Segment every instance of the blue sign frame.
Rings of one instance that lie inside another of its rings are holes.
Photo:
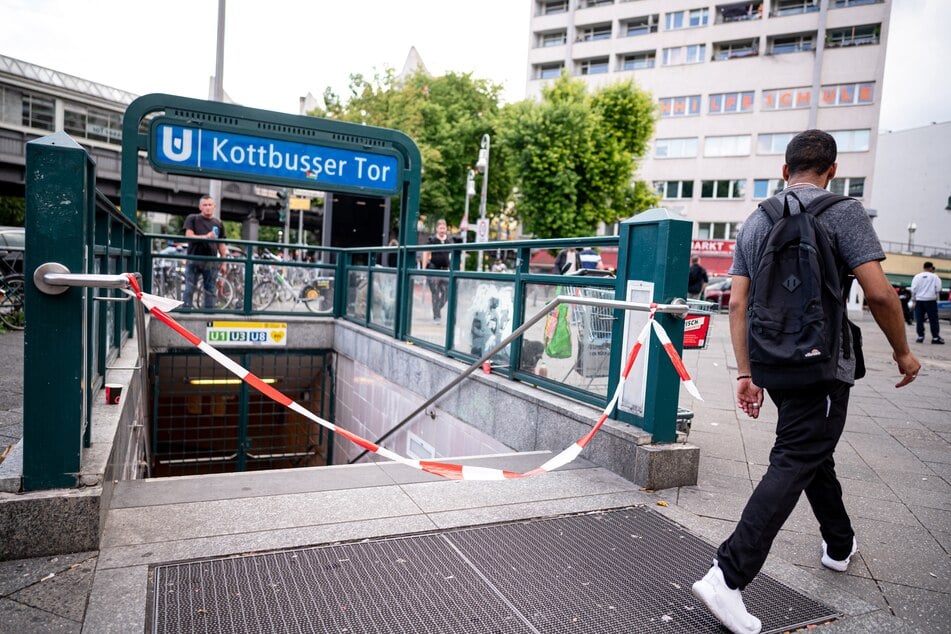
[[[186,125],[181,120],[157,117],[150,122],[150,162],[159,171],[184,174],[200,173],[205,176],[259,182],[263,179],[273,183],[282,183],[292,187],[320,190],[349,191],[371,194],[391,195],[400,192],[402,178],[399,156],[390,152],[371,152],[361,149],[327,146],[271,137],[265,137],[202,125]]]

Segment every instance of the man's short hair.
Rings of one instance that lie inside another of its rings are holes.
[[[813,129],[797,134],[787,145],[785,156],[785,161],[790,174],[796,174],[806,172],[812,172],[816,174],[822,174],[829,170],[835,162],[837,157],[837,147],[835,139],[824,131]]]
[[[700,259],[699,256],[695,255],[691,257],[691,262],[692,264],[696,264],[698,263]]]
[[[928,261],[927,261],[923,264],[923,269],[927,270],[931,270],[935,268],[932,262]]]

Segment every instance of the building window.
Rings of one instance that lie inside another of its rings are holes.
[[[611,23],[605,23],[579,28],[576,41],[592,41],[607,40],[611,38],[612,32],[612,28]]]
[[[549,15],[568,12],[568,0],[549,0],[549,1],[538,2],[538,15]]]
[[[661,118],[689,116],[695,116],[700,114],[700,103],[701,99],[700,95],[695,95],[691,96],[686,96],[660,99],[659,103],[661,111]]]
[[[541,64],[537,66],[536,75],[537,79],[557,79],[561,74],[564,67],[563,62],[555,62],[553,63]]]
[[[794,133],[760,133],[757,138],[757,154],[765,155],[784,154],[788,144],[796,134]]]
[[[602,57],[586,60],[582,60],[579,64],[579,71],[581,75],[587,75],[604,74],[609,72],[609,57]]]
[[[782,110],[789,109],[806,108],[810,107],[811,99],[811,89],[808,87],[795,88],[772,90],[764,90],[762,93],[762,101],[761,108],[764,110]]]
[[[863,198],[865,181],[865,177],[850,177],[846,178],[834,178],[829,182],[828,190],[833,193],[850,196],[854,198]]]
[[[694,182],[691,180],[680,181],[679,179],[672,181],[658,181],[654,183],[657,194],[663,199],[689,199],[693,197],[693,188]]]
[[[762,18],[763,6],[763,0],[749,0],[742,2],[738,2],[716,6],[716,24],[759,19]]]
[[[753,199],[764,199],[777,194],[784,189],[784,181],[781,179],[754,179]]]
[[[727,136],[709,136],[704,139],[704,157],[712,157],[749,156],[751,151],[751,135],[731,135]]]
[[[697,239],[734,240],[739,229],[740,223],[732,222],[703,222],[697,224]]]
[[[633,70],[647,69],[654,68],[656,59],[656,55],[654,51],[646,51],[644,52],[626,54],[620,57],[620,70],[628,71]]]
[[[870,104],[874,103],[874,96],[875,82],[865,82],[867,83],[831,85],[822,87],[820,93],[820,107],[826,107],[860,105]]]
[[[880,44],[880,36],[881,24],[874,24],[872,25],[865,25],[832,29],[826,30],[826,46],[829,48],[835,48],[876,44]]]
[[[739,58],[749,57],[758,55],[759,49],[759,38],[752,38],[739,41],[714,43],[713,48],[713,59],[717,61]]]
[[[815,33],[808,34],[786,35],[770,37],[768,41],[768,53],[772,55],[776,55],[799,52],[812,51],[815,47]]]
[[[562,29],[563,30],[537,34],[537,46],[542,48],[565,45],[567,41],[566,34],[566,30]]]
[[[745,180],[740,179],[738,180],[705,180],[701,182],[701,199],[739,199],[744,198]]]
[[[832,8],[841,8],[864,5],[873,4],[884,2],[884,0],[832,0],[831,5]]]
[[[121,143],[122,116],[117,113],[104,111],[89,107],[85,107],[78,104],[65,104],[64,109],[64,131],[74,136],[83,137],[88,139],[113,143]]]
[[[698,139],[695,137],[679,138],[656,139],[655,144],[655,158],[692,158],[697,156],[697,151]]]
[[[709,96],[708,107],[708,114],[723,114],[749,112],[753,112],[754,100],[754,91],[742,92],[713,94]]]
[[[22,125],[33,128],[51,131],[54,131],[54,120],[55,102],[53,98],[43,95],[23,93],[21,116]]]
[[[695,10],[671,12],[665,15],[665,29],[669,31],[674,30],[707,26],[709,17],[709,8],[700,8]]]
[[[663,48],[663,65],[667,66],[672,65],[699,63],[703,62],[705,58],[705,44],[700,44],[677,47]]]
[[[23,93],[19,90],[6,86],[0,85],[0,122],[18,125],[22,125],[23,110]]]
[[[583,0],[579,8],[591,8],[595,7],[613,5],[615,0]]]
[[[775,17],[780,16],[791,15],[811,12],[815,12],[819,10],[819,0],[775,0],[771,3],[772,9],[770,15]]]
[[[868,151],[870,146],[870,129],[857,129],[855,130],[849,130],[829,131],[829,133],[836,141],[838,152],[861,152]]]
[[[659,15],[654,13],[653,15],[643,16],[621,21],[621,31],[625,37],[631,37],[651,34],[656,33],[658,29]]]

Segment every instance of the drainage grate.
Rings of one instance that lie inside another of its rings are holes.
[[[704,574],[716,550],[647,507],[633,507],[619,510],[459,529],[419,535],[154,566],[150,589],[149,618],[151,632],[321,632],[401,634],[410,633],[551,633],[594,634],[638,632],[721,632],[718,624],[690,592],[690,584]],[[761,574],[743,593],[749,610],[763,621],[763,632],[780,631],[837,618],[837,612]]]

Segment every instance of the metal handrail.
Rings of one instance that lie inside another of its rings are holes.
[[[41,265],[34,271],[33,280],[38,290],[46,294],[55,295],[64,293],[71,287],[128,289],[131,285],[127,274],[72,274],[65,265],[54,262],[48,262]],[[148,384],[146,373],[143,369],[147,367],[149,354],[145,334],[145,309],[142,302],[135,302],[135,317],[136,321],[138,357],[136,367],[128,369],[139,370],[141,399],[146,399],[148,395]],[[142,428],[141,441],[144,449],[146,468],[146,476],[150,475],[151,460],[149,442],[150,429],[149,408],[146,404],[143,408],[143,424],[133,424],[134,432]],[[142,281],[142,273],[134,273],[140,285]]]
[[[379,438],[373,444],[379,445],[429,407],[475,371],[529,328],[562,304],[571,304],[625,310],[649,311],[653,309],[657,312],[673,314],[683,319],[690,307],[681,299],[669,304],[649,304],[596,298],[565,295],[558,295],[508,336],[472,364],[440,390]],[[348,463],[353,464],[367,454],[370,450],[364,450]]]

